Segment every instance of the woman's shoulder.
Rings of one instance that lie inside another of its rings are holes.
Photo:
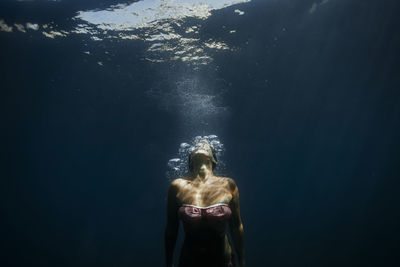
[[[218,177],[221,179],[225,182],[228,187],[229,185],[230,190],[232,190],[232,191],[236,189],[237,187],[237,186],[233,178],[225,177]]]
[[[172,181],[171,180],[170,186],[172,187],[176,187],[178,188],[187,184],[189,180],[190,179],[188,179],[184,177],[180,177],[182,178],[177,178]]]

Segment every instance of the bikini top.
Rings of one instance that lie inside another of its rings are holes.
[[[220,203],[222,204],[217,204],[205,207],[201,207],[193,205],[184,204],[179,208],[178,212],[179,216],[182,220],[186,222],[209,221],[225,221],[229,219],[232,213],[231,209],[229,208],[228,204]]]

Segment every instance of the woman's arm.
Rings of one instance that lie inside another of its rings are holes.
[[[178,207],[176,200],[177,186],[172,182],[168,191],[167,204],[167,223],[165,231],[165,243],[166,265],[168,267],[173,267],[173,255],[176,242],[177,238],[179,222],[177,212]]]
[[[240,215],[239,198],[239,194],[238,189],[236,185],[232,179],[231,182],[232,195],[233,197],[230,203],[230,207],[232,211],[232,215],[229,224],[230,232],[235,250],[237,254],[238,258],[239,266],[244,267],[245,266],[245,262],[244,237],[244,233],[243,226]]]

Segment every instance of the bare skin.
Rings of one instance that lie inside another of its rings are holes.
[[[166,267],[173,267],[173,254],[176,242],[179,224],[178,211],[179,207],[183,204],[188,204],[203,207],[207,207],[216,204],[228,204],[232,212],[229,222],[229,226],[230,232],[240,267],[245,267],[244,252],[244,238],[243,225],[240,218],[239,197],[238,189],[233,179],[214,176],[212,171],[213,165],[213,159],[208,149],[199,149],[193,153],[192,160],[192,169],[191,176],[184,178],[178,178],[171,183],[168,193],[167,208],[167,224],[165,234],[166,262]],[[229,261],[232,251],[226,233],[226,223],[204,222],[201,224],[184,224],[185,238],[180,257],[180,266],[202,266],[199,260],[203,259],[210,260],[206,264],[209,266],[223,267]]]

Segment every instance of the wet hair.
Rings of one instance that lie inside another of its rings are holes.
[[[208,146],[210,147],[212,154],[212,170],[214,171],[216,167],[217,163],[217,161],[216,150],[210,145]],[[191,173],[193,172],[192,157],[192,153],[190,153],[188,157],[189,172]]]

